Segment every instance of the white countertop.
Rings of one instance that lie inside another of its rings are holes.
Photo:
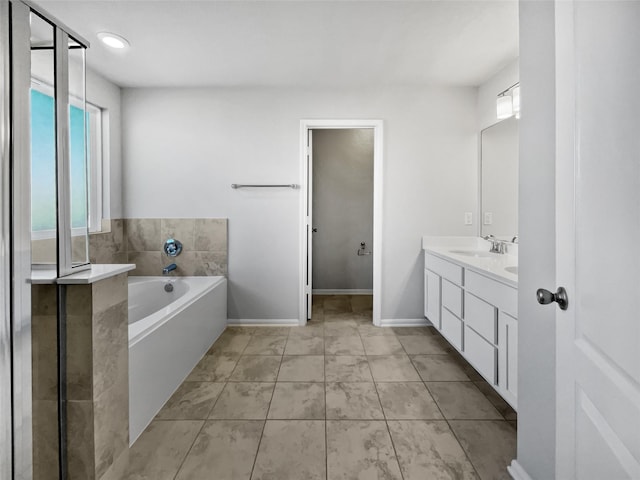
[[[489,252],[490,243],[479,237],[431,237],[425,236],[421,242],[424,250],[447,260],[452,261],[474,271],[517,288],[518,284],[518,275],[505,270],[505,267],[518,266],[517,245],[508,245],[508,253],[502,254],[491,254],[487,257],[477,257],[453,253],[457,250],[463,250]]]
[[[57,278],[56,270],[54,268],[48,269],[33,269],[31,275],[31,284],[91,284],[101,280],[127,272],[136,268],[136,264],[92,264],[90,269],[86,270],[63,277]]]

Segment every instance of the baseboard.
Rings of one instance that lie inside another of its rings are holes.
[[[311,294],[322,295],[372,295],[374,290],[370,289],[313,289]]]
[[[380,326],[385,327],[403,327],[426,326],[432,326],[432,323],[424,317],[423,318],[411,319],[382,319],[380,325]]]
[[[518,462],[517,459],[513,459],[511,465],[506,468],[508,472],[514,480],[533,480],[524,469]]]
[[[299,325],[299,319],[295,318],[291,319],[228,319],[227,326],[295,326]]]

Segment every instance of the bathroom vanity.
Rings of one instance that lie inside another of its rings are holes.
[[[480,238],[470,237],[423,237],[423,245],[425,262],[424,275],[424,314],[433,325],[496,390],[513,408],[517,408],[517,245],[508,245],[504,254],[490,252],[490,243]]]

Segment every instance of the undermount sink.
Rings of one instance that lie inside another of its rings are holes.
[[[505,270],[506,271],[513,274],[518,274],[518,266],[508,266],[504,268]]]
[[[449,252],[458,255],[473,257],[478,258],[485,258],[492,257],[496,254],[485,251],[471,250],[452,250]]]

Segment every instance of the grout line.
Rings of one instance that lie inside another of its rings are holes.
[[[179,474],[185,462],[199,437],[207,422],[206,418],[202,424],[196,435],[195,435],[193,440],[190,446],[182,460],[174,476],[173,475],[173,480],[175,480]]]
[[[463,452],[464,452],[465,456],[469,462],[472,467],[478,478],[481,478],[477,469],[474,463],[471,459],[468,452],[467,451],[462,444],[456,433],[452,427],[449,421],[450,420],[446,420],[448,426],[453,436],[458,443]]]
[[[274,387],[272,393],[266,413],[264,421],[263,427],[258,445],[254,459],[251,471],[249,478],[252,478],[255,468],[257,462],[257,458],[259,453],[266,426],[268,416],[271,406],[277,385],[277,381],[281,367],[284,354],[284,348],[283,352],[280,358],[280,362],[278,367],[278,371],[275,378],[274,382]]]

